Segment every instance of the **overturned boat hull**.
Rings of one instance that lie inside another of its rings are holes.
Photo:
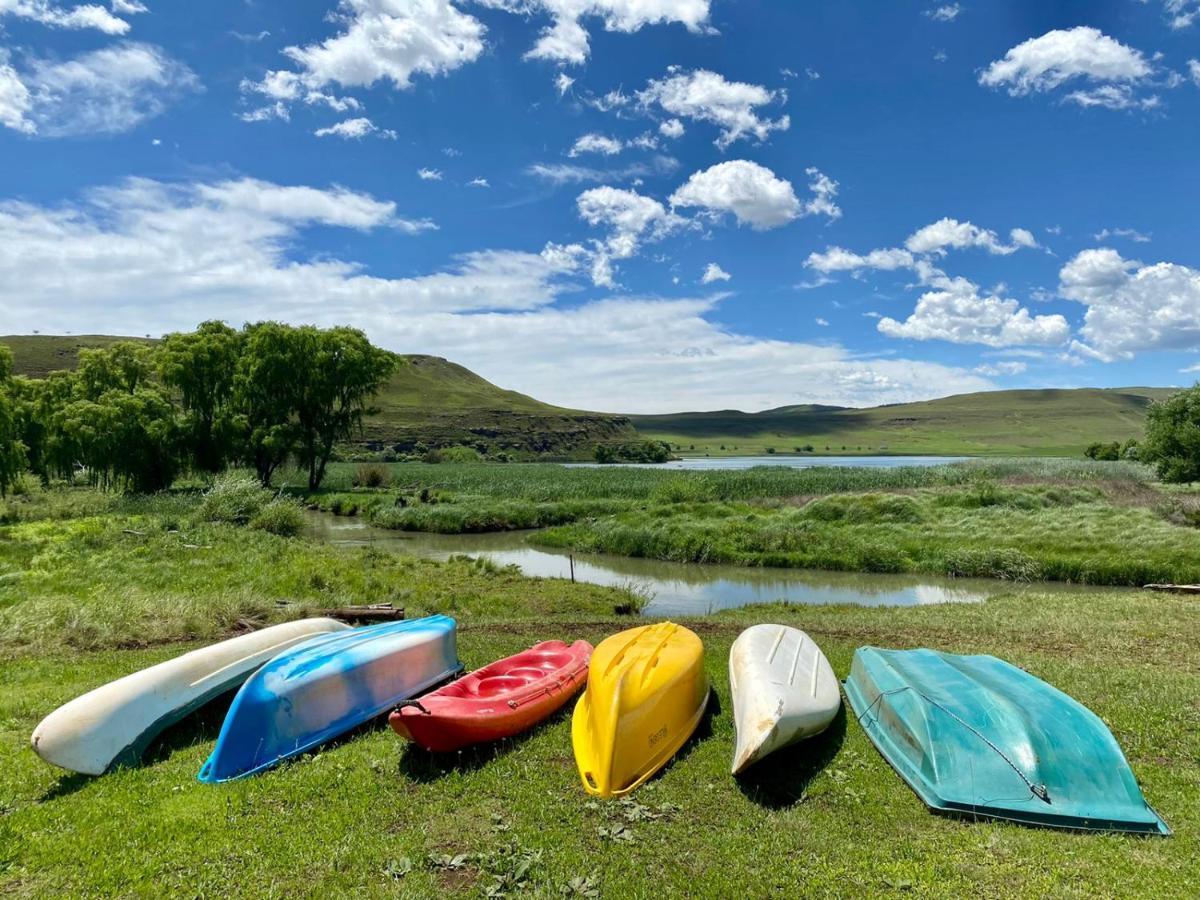
[[[815,642],[804,631],[783,625],[761,624],[744,630],[731,646],[729,664],[730,682],[736,738],[731,774],[737,775],[770,753],[825,731],[842,705],[839,686],[830,664]]]
[[[674,623],[666,622],[619,632],[600,643],[592,654],[587,687],[575,708],[572,721],[572,744],[583,787],[589,794],[616,798],[631,792],[664,766],[685,743],[702,719],[709,695],[709,683],[704,668],[703,645],[696,633]]]
[[[238,687],[252,673],[276,655],[315,636],[349,630],[349,626],[329,618],[311,618],[272,626],[198,649],[110,682],[66,703],[46,717],[34,731],[31,740],[34,751],[48,763],[82,774],[99,775],[122,765],[136,765],[146,748],[158,734],[221,694]]]
[[[844,692],[863,727],[884,757],[932,810],[1008,820],[1029,824],[1075,829],[1170,834],[1167,825],[1147,804],[1113,735],[1097,716],[1067,695],[1022,670],[992,656],[963,656],[924,649],[895,651],[866,647],[856,651]]]
[[[385,712],[461,670],[456,647],[456,623],[452,618],[437,615],[419,619],[357,628],[308,641],[273,659],[244,684],[230,707],[213,752],[198,776],[202,782],[221,782],[256,773],[321,744]]]
[[[433,752],[451,752],[471,745],[498,740],[525,732],[555,713],[585,685],[592,646],[582,639],[569,646],[561,641],[542,642],[525,651],[492,663],[416,700],[407,701],[389,715],[389,723],[398,734]]]

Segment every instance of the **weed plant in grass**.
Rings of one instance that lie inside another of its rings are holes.
[[[501,884],[511,896],[655,896],[1180,897],[1193,896],[1200,842],[1200,709],[1200,623],[1190,598],[1097,590],[1070,594],[1006,593],[981,604],[902,608],[768,606],[733,610],[686,624],[700,633],[716,699],[700,729],[663,772],[624,801],[599,802],[583,793],[572,757],[569,708],[525,736],[443,758],[402,743],[385,725],[369,727],[265,774],[214,788],[194,779],[215,740],[224,709],[218,703],[165,734],[146,754],[144,765],[92,780],[48,768],[28,750],[28,735],[44,713],[79,693],[193,646],[26,655],[7,663],[0,690],[0,891],[21,895],[476,897]],[[847,676],[854,648],[864,644],[997,654],[1065,691],[1100,715],[1121,745],[1148,799],[1175,830],[1171,838],[1076,833],[932,815],[880,756],[848,710],[822,736],[780,752],[736,780],[728,775],[734,736],[726,659],[739,630],[763,620],[795,625],[817,639],[839,678]],[[629,624],[626,619],[463,625],[458,642],[463,662],[472,669],[548,638],[600,640]]]

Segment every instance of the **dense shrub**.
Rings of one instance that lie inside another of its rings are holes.
[[[268,490],[263,488],[257,479],[247,475],[231,473],[218,477],[204,494],[198,512],[203,521],[234,524],[247,524],[271,501],[273,494]]]
[[[303,513],[298,503],[287,497],[276,497],[264,505],[249,521],[250,527],[281,536],[290,537],[299,534],[304,525]]]

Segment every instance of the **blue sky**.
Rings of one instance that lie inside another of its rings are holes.
[[[209,318],[355,324],[389,349],[445,355],[502,384],[566,406],[635,412],[819,402],[868,406],[988,388],[1191,383],[1200,360],[1200,171],[1200,2],[1185,0],[1038,3],[727,2],[723,0],[216,0],[205,4],[0,0],[0,332],[163,334]]]

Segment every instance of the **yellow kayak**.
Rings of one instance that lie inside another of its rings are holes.
[[[572,728],[573,749],[585,791],[603,797],[624,796],[652,776],[682,747],[702,719],[709,693],[709,682],[703,666],[703,643],[695,633],[674,623],[667,622],[625,630],[602,641],[592,653],[587,687],[574,709]]]

